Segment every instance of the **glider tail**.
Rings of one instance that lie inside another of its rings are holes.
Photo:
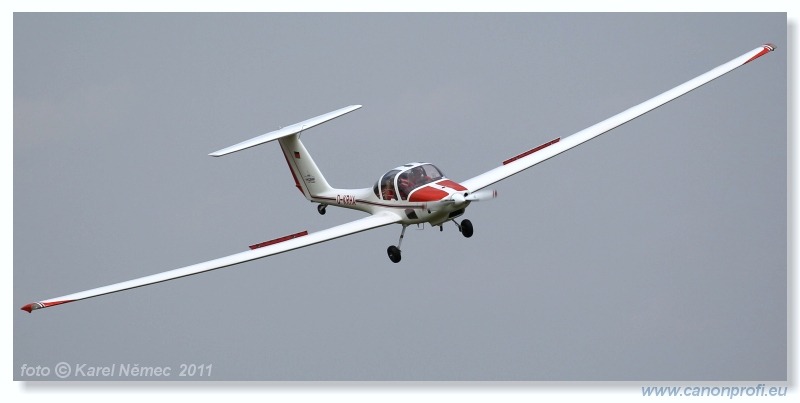
[[[358,109],[362,105],[352,105],[347,107],[297,123],[214,152],[208,155],[218,157],[269,142],[278,140],[287,163],[295,181],[296,186],[306,198],[310,200],[314,197],[334,190],[325,179],[320,170],[307,150],[300,140],[300,136],[303,131]]]
[[[322,173],[301,141],[298,134],[293,134],[278,140],[296,186],[307,199],[312,200],[312,197],[326,193],[333,190],[324,177]]]

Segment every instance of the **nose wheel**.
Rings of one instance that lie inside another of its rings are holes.
[[[466,219],[459,224],[458,222],[454,221],[453,221],[457,226],[459,230],[462,234],[464,237],[469,238],[473,235],[474,231],[473,226],[470,220]]]
[[[319,204],[317,207],[318,213],[321,215],[325,215],[326,213],[326,206],[328,205],[323,204]]]

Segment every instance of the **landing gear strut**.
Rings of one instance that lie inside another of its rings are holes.
[[[398,244],[397,246],[392,245],[388,247],[387,252],[389,258],[393,263],[397,263],[401,261],[401,252],[400,248],[404,235],[407,226],[404,225],[402,229]]]
[[[319,204],[317,207],[317,209],[320,215],[325,215],[326,211],[326,209],[327,205],[323,204]]]

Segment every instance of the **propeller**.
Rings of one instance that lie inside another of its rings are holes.
[[[497,191],[492,189],[485,189],[470,193],[466,192],[454,193],[449,198],[437,201],[426,203],[426,209],[433,211],[438,210],[445,206],[453,205],[453,206],[458,207],[468,202],[490,200],[497,197]]]

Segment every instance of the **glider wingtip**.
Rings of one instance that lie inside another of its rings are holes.
[[[766,43],[761,46],[761,50],[746,61],[742,64],[746,64],[756,59],[760,58],[760,57],[773,51],[777,48],[776,47],[775,45],[771,43]]]
[[[228,154],[232,152],[239,151],[237,150],[233,150],[233,147],[229,147],[224,149],[218,150],[208,154],[208,156],[216,157],[220,157]]]
[[[33,310],[39,309],[42,307],[41,304],[37,303],[29,303],[20,309],[29,313],[32,313]]]
[[[34,310],[36,310],[49,307],[63,304],[75,301],[71,299],[65,300],[52,301],[40,302],[36,302],[27,304],[20,309],[30,313]]]

